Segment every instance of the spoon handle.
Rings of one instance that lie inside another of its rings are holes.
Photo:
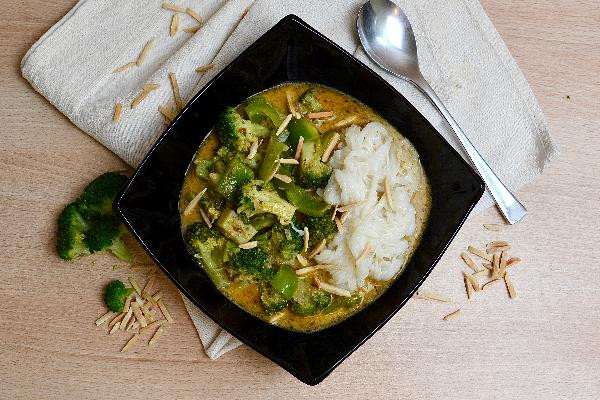
[[[434,105],[442,114],[452,128],[470,159],[473,164],[486,184],[489,191],[492,195],[505,218],[510,224],[514,224],[523,218],[527,212],[525,208],[494,172],[476,149],[435,92],[425,80],[422,78],[417,81],[412,81],[431,101]]]

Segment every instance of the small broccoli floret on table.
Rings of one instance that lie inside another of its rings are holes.
[[[101,175],[90,183],[85,189],[77,201],[77,207],[82,216],[88,220],[96,218],[102,215],[107,215],[112,213],[112,203],[114,199],[124,187],[127,181],[127,177],[118,173],[113,172],[109,172]]]
[[[121,237],[126,230],[125,228],[115,216],[106,216],[101,218],[94,223],[86,234],[84,241],[88,248],[92,253],[107,249],[120,259],[127,262],[131,261],[132,257]]]
[[[240,214],[244,214],[248,218],[261,213],[269,213],[273,214],[277,217],[280,224],[285,225],[290,224],[296,210],[294,206],[280,197],[276,191],[270,186],[264,186],[262,182],[255,180],[244,185],[242,189],[242,197],[238,211]]]
[[[272,286],[268,285],[262,290],[260,298],[262,304],[267,314],[273,314],[278,312],[284,309],[288,305],[288,300],[283,297],[280,293],[275,290]]]
[[[261,248],[256,247],[251,249],[242,249],[229,255],[229,262],[232,272],[243,275],[248,275],[253,278],[263,281],[269,281],[274,275],[274,271],[269,262],[269,254]]]
[[[309,112],[318,112],[323,110],[322,106],[318,100],[316,96],[316,90],[313,88],[309,89],[300,96],[298,100],[301,107],[305,110]]]
[[[57,250],[60,257],[66,260],[72,260],[83,255],[89,254],[89,251],[84,241],[85,233],[89,228],[88,224],[80,215],[75,204],[71,203],[62,211],[58,219],[58,233]]]
[[[298,284],[291,301],[291,311],[301,316],[315,315],[327,307],[332,301],[332,295],[319,289],[315,288],[305,279],[299,279]]]
[[[219,117],[217,124],[217,129],[220,140],[227,148],[241,152],[248,152],[253,143],[269,135],[270,129],[261,125],[242,118],[233,107],[226,107]]]
[[[311,246],[316,244],[320,242],[324,239],[328,241],[332,240],[334,236],[338,233],[336,222],[331,220],[331,217],[326,215],[322,217],[306,217],[304,221],[305,226],[308,228],[310,241]]]
[[[301,186],[309,188],[322,188],[326,187],[333,170],[331,167],[320,160],[323,154],[322,147],[319,142],[305,142],[300,162],[299,177],[299,182]]]
[[[105,289],[104,299],[105,303],[110,310],[114,312],[123,312],[124,306],[126,299],[130,294],[134,292],[134,288],[126,288],[123,282],[119,280],[114,280],[107,285]]]
[[[208,228],[204,223],[196,222],[186,228],[185,238],[185,242],[188,249],[199,261],[201,265],[207,274],[219,288],[224,288],[228,286],[229,282],[225,274],[222,259],[222,252],[227,240],[218,231]]]

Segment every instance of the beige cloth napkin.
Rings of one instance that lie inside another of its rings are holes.
[[[161,8],[162,1],[140,1],[132,2],[82,0],[33,46],[22,60],[22,74],[35,88],[79,127],[133,166],[137,165],[164,129],[163,119],[156,109],[173,98],[167,73],[176,73],[184,102],[189,99],[224,66],[285,15],[295,14],[364,62],[372,66],[358,46],[354,30],[356,13],[363,0],[305,1],[285,0],[172,0],[179,6],[192,8],[206,19],[201,29],[194,35],[183,32],[182,28],[196,26],[197,22],[187,14],[180,14],[180,30],[174,37],[168,36],[173,12]],[[491,166],[512,190],[517,190],[540,174],[557,152],[542,113],[529,86],[477,0],[397,0],[410,19],[416,34],[423,73]],[[197,329],[207,355],[215,358],[240,345],[238,341],[200,312],[186,297],[182,298]],[[460,146],[441,116],[418,91],[409,84],[373,67],[417,107],[461,154]],[[120,66],[135,60],[147,41],[152,39],[153,45],[144,63],[121,73],[112,72]],[[128,107],[145,83],[157,83],[161,86],[133,110]],[[124,105],[122,117],[116,124],[111,122],[116,101]],[[487,193],[475,209],[480,211],[494,203]],[[194,68],[211,63],[216,67],[201,76]]]

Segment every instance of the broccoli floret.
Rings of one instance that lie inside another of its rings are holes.
[[[312,287],[311,284],[304,279],[299,279],[298,285],[291,301],[291,311],[302,316],[315,315],[327,307],[332,301],[332,295],[319,289]]]
[[[105,215],[112,214],[112,203],[116,195],[120,193],[128,179],[126,176],[113,172],[109,172],[101,175],[90,183],[85,189],[77,201],[77,208],[83,217],[89,220],[96,218],[101,215]]]
[[[276,264],[284,264],[294,261],[298,253],[302,252],[303,246],[303,236],[295,229],[294,229],[292,224],[285,226],[278,223],[274,225],[270,232],[269,239],[273,250],[273,262]]]
[[[221,214],[225,202],[224,198],[219,195],[216,191],[209,187],[200,200],[200,204],[207,214],[209,218],[213,221],[217,220]]]
[[[274,275],[274,271],[269,262],[269,254],[260,247],[255,247],[251,249],[241,249],[234,253],[229,255],[229,264],[234,273],[251,276],[253,278],[264,281],[270,280]]]
[[[113,280],[106,286],[105,290],[104,299],[105,303],[110,310],[114,312],[122,312],[123,310],[126,299],[134,290],[133,288],[126,288],[123,282],[119,280]]]
[[[121,237],[126,230],[123,224],[114,216],[104,216],[95,222],[85,236],[84,241],[91,253],[107,249],[120,259],[127,262],[131,261],[132,257]]]
[[[75,204],[71,203],[62,211],[58,219],[57,250],[60,257],[66,260],[71,260],[89,253],[84,241],[85,233],[89,228],[89,226],[79,213]]]
[[[299,176],[299,183],[303,186],[309,188],[324,188],[327,184],[332,173],[332,167],[322,162],[321,159],[323,152],[322,147],[319,142],[305,142],[300,163]]]
[[[207,180],[211,172],[213,167],[214,161],[212,160],[197,159],[196,161],[195,159],[196,168],[195,172],[198,177]]]
[[[248,152],[253,142],[257,142],[261,138],[267,137],[271,129],[242,118],[233,107],[226,107],[219,117],[217,124],[217,130],[221,141],[228,149],[240,152]]]
[[[263,185],[262,181],[254,180],[244,185],[242,189],[242,197],[237,213],[244,214],[248,217],[262,213],[269,213],[274,214],[282,225],[288,225],[292,220],[296,209],[293,205],[281,198],[271,186],[267,185]]]
[[[304,221],[305,226],[309,229],[309,237],[311,246],[319,243],[324,239],[329,241],[338,233],[336,222],[331,220],[331,217],[326,215],[322,217],[311,217],[307,216]]]
[[[278,312],[282,310],[287,306],[288,302],[285,298],[270,285],[269,285],[262,289],[260,299],[262,304],[267,314],[273,314]]]
[[[199,261],[201,265],[207,274],[219,288],[226,288],[229,284],[225,274],[222,260],[223,256],[222,252],[227,240],[217,231],[209,228],[203,223],[199,222],[195,222],[188,227],[185,234],[185,242],[188,249]]]
[[[322,111],[322,107],[320,103],[316,97],[316,91],[313,87],[302,94],[299,98],[299,102],[302,108],[310,112],[317,112]]]

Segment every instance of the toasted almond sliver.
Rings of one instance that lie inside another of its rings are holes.
[[[109,311],[103,315],[95,321],[96,326],[99,326],[103,324],[113,317],[115,313],[111,311]]]
[[[141,297],[145,299],[149,294],[150,290],[151,290],[155,280],[155,276],[151,276],[145,286],[143,290],[142,289]]]
[[[351,292],[345,289],[334,286],[324,282],[322,282],[318,279],[316,279],[316,280],[318,287],[326,292],[345,297],[351,297]]]
[[[287,127],[293,116],[292,112],[285,117],[285,118],[278,128],[276,132],[276,136],[279,136]]]
[[[141,66],[143,62],[147,56],[153,44],[153,39],[150,39],[145,45],[138,57],[136,61],[136,66]]]
[[[510,245],[507,243],[509,242],[504,241],[493,241],[489,243],[488,246],[495,247],[501,247]]]
[[[170,123],[176,117],[176,113],[173,111],[171,107],[165,106],[158,106],[158,111],[164,116],[167,123]]]
[[[286,175],[275,173],[273,176],[274,178],[279,180],[285,183],[290,183],[292,182],[292,178]]]
[[[303,247],[303,252],[305,252],[305,254],[308,250],[309,242],[310,235],[308,227],[304,227],[303,234],[304,232],[303,238],[304,242]]]
[[[126,299],[124,306],[124,312],[127,313],[130,309],[131,299],[132,301],[134,293],[131,293]]]
[[[129,62],[117,68],[112,72],[117,73],[123,72],[135,66],[137,66],[136,62]]]
[[[203,22],[203,20],[201,16],[191,8],[186,8],[185,12],[191,17],[195,19],[198,23],[202,24]]]
[[[174,321],[171,315],[165,305],[161,298],[158,301],[158,305],[162,313],[167,320],[167,321],[172,322]]]
[[[170,26],[170,36],[173,37],[175,36],[178,30],[179,26],[179,14],[175,14],[172,16],[172,20]]]
[[[488,270],[486,269],[482,269],[481,271],[472,273],[472,276],[475,277],[482,275],[488,274]]]
[[[445,321],[448,321],[453,319],[459,316],[460,314],[460,309],[457,309],[457,310],[443,317],[444,322]]]
[[[160,86],[160,84],[152,83],[146,83],[141,87],[146,91],[150,91],[158,89]]]
[[[124,331],[128,324],[133,314],[133,311],[130,307],[120,324],[120,330]]]
[[[239,245],[239,248],[242,249],[251,249],[257,247],[258,243],[257,241],[252,241],[250,242],[244,243]]]
[[[135,302],[139,305],[137,306],[142,307],[144,305],[144,301],[143,300],[140,296],[136,294],[134,300],[135,298]]]
[[[338,206],[337,203],[334,207],[332,214],[331,220],[334,221],[337,215],[338,210]]]
[[[355,115],[353,115],[335,123],[334,127],[342,127],[348,125],[349,125],[354,122],[357,118],[357,116]]]
[[[324,111],[322,112],[316,112],[308,113],[307,116],[308,118],[313,119],[320,119],[332,117],[334,114],[334,112],[332,111]]]
[[[492,266],[492,279],[495,279],[500,277],[500,257],[498,253],[494,253],[493,255]]]
[[[484,259],[491,262],[492,260],[492,256],[487,254],[487,253],[476,248],[472,246],[469,246],[467,251]]]
[[[205,193],[207,189],[208,188],[205,188],[197,194],[188,204],[184,210],[184,215],[187,215],[191,213],[191,212],[197,205]]]
[[[369,242],[367,244],[361,252],[357,258],[355,262],[357,264],[372,251],[373,251],[373,249]]]
[[[299,161],[293,158],[280,158],[279,161],[282,164],[298,165],[299,163]]]
[[[283,312],[281,312],[274,315],[269,318],[269,323],[273,324],[279,320],[279,319],[285,315],[285,313]]]
[[[158,302],[158,300],[162,297],[162,293],[161,291],[157,291],[154,295],[152,295],[153,300],[156,302]]]
[[[522,260],[518,257],[513,257],[509,259],[508,258],[506,266],[509,267],[513,265],[519,264],[518,263]]]
[[[109,331],[109,335],[111,335],[113,334],[120,329],[120,325],[122,324],[122,321],[121,321],[112,326],[111,330]]]
[[[340,206],[339,206],[337,210],[338,212],[343,213],[347,211],[349,211],[353,209],[361,203],[362,202],[354,202],[346,205]]]
[[[311,259],[315,257],[317,255],[324,249],[326,244],[326,240],[324,238],[315,248],[309,255],[308,258]]]
[[[201,217],[205,223],[209,228],[212,228],[212,224],[208,217],[208,216],[202,207],[199,207],[199,210]]]
[[[251,160],[256,156],[258,149],[259,143],[258,141],[254,141],[252,144],[248,154],[247,159]]]
[[[510,245],[506,246],[492,247],[492,248],[495,253],[506,252],[510,250],[511,248],[511,246]]]
[[[169,74],[169,78],[172,86],[172,89],[175,101],[176,108],[178,112],[182,109],[183,105],[180,93],[179,87],[176,76],[174,73],[170,72]]]
[[[471,258],[468,254],[463,252],[461,255],[461,257],[466,264],[475,272],[478,272],[483,271],[477,265]]]
[[[142,91],[139,95],[134,98],[130,106],[132,108],[130,109],[134,109],[147,97],[148,97],[151,92],[151,91],[146,90],[142,90]]]
[[[344,212],[340,217],[340,221],[342,225],[343,225],[348,217],[349,217],[350,213],[349,210],[348,212]],[[338,210],[339,212],[339,209]]]
[[[131,337],[122,349],[121,352],[126,352],[134,346],[137,342],[139,338],[139,333],[136,333]]]
[[[208,65],[201,66],[195,69],[195,71],[199,73],[203,73],[208,71],[214,67],[214,64],[210,63],[212,64],[206,64]]]
[[[491,272],[493,268],[491,263],[482,263],[482,266],[487,269],[487,270]]]
[[[137,294],[140,295],[141,295],[141,290],[140,286],[134,278],[130,277],[128,279],[131,285],[134,289]]]
[[[116,122],[120,119],[122,111],[122,104],[119,102],[118,101],[115,105],[114,111],[113,113],[112,122]]]
[[[133,326],[137,324],[138,327],[139,325],[139,324],[136,320],[135,315],[130,318],[129,322],[126,327],[125,330],[128,331],[133,329]]]
[[[157,342],[161,336],[163,332],[164,328],[163,326],[160,326],[149,341],[148,344],[151,347],[155,346]]]
[[[309,267],[302,268],[295,271],[297,275],[304,275],[317,270],[317,268],[313,266],[307,266]]]
[[[294,117],[297,113],[295,108],[293,104],[292,93],[288,91],[286,91],[286,97],[288,108],[291,116],[292,114]]]
[[[115,318],[113,318],[108,325],[110,327],[111,327],[118,323],[124,318],[125,314],[124,312],[120,312]]]
[[[483,226],[486,230],[493,231],[500,231],[501,229],[501,225],[495,224],[483,224]]]
[[[336,225],[336,227],[339,233],[341,231],[342,227],[342,223],[339,218],[335,217],[334,216],[334,221]]]
[[[184,32],[194,34],[200,30],[201,26],[202,25],[196,25],[198,26],[187,27],[183,29]],[[195,69],[198,70],[198,69],[199,68]]]
[[[302,153],[304,141],[304,137],[302,136],[301,136],[298,142],[294,158],[297,160],[299,160]]]
[[[136,303],[131,304],[132,309],[137,321],[140,323],[141,327],[143,327],[147,326],[147,322],[141,311],[141,310],[140,306]]]
[[[508,256],[506,252],[502,251],[499,256],[500,261],[499,262],[499,275],[503,277],[506,271],[507,258]]]
[[[163,9],[175,12],[183,13],[187,11],[186,10],[184,7],[179,6],[175,4],[169,3],[162,3],[162,6],[161,6]]]
[[[510,298],[513,299],[517,297],[516,292],[512,283],[509,279],[508,274],[505,274],[504,277],[504,281]]]
[[[466,273],[464,276],[464,281],[467,297],[469,299],[471,299],[473,293],[473,289],[471,281],[467,278]]]
[[[308,266],[308,262],[305,257],[298,253],[296,257],[300,264],[304,267]]]
[[[145,327],[140,329],[140,334],[144,334],[144,333],[162,325],[168,321],[164,320],[158,320],[153,322],[149,324]]]
[[[336,132],[333,137],[323,154],[321,160],[323,163],[327,163],[329,159],[332,152],[339,141],[340,139],[340,134]]]
[[[389,179],[386,175],[384,178],[384,187],[386,202],[391,210],[394,211],[394,207],[391,195],[391,191],[389,183]]]
[[[481,289],[481,288],[475,277],[471,274],[463,273],[465,278],[465,279],[469,280],[470,283],[475,292],[479,292]]]
[[[419,291],[418,293],[419,295],[429,299],[444,302],[451,302],[451,299],[447,297],[447,296],[432,292],[424,291]]]
[[[501,281],[501,279],[497,278],[495,279],[493,279],[487,282],[482,286],[482,290],[492,286],[497,283]]]

